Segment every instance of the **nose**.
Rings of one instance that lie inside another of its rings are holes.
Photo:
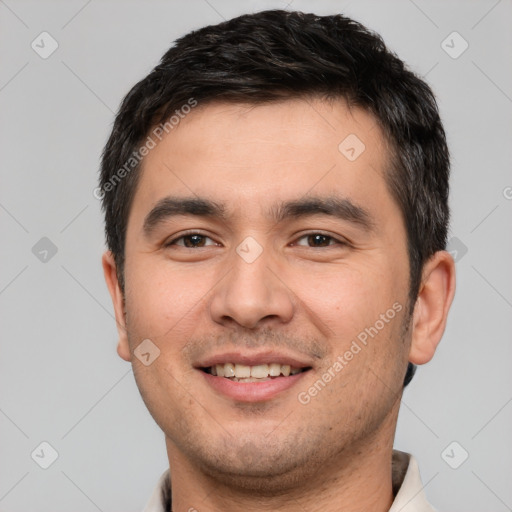
[[[294,308],[293,293],[288,285],[282,279],[278,270],[270,257],[269,251],[265,249],[253,262],[234,251],[229,263],[230,269],[216,286],[210,305],[212,319],[217,323],[228,326],[234,322],[248,329],[255,329],[269,323],[288,323],[293,316]]]

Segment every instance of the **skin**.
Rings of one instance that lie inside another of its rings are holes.
[[[131,208],[126,237],[125,295],[119,288],[113,256],[107,251],[103,257],[104,274],[113,300],[119,332],[118,354],[132,363],[136,381],[148,409],[165,434],[171,477],[174,511],[186,511],[193,507],[200,511],[387,511],[393,501],[390,460],[407,361],[422,365],[431,359],[442,336],[455,288],[454,261],[445,250],[434,254],[424,267],[421,287],[412,316],[408,317],[409,266],[404,220],[385,183],[389,153],[383,135],[372,116],[356,107],[349,110],[341,99],[331,103],[317,100],[292,100],[260,106],[219,103],[198,106],[145,157],[142,174]],[[264,349],[298,355],[313,367],[294,386],[269,400],[245,404],[217,393],[193,365],[202,358],[227,350],[249,353]],[[292,218],[277,224],[266,215],[272,204],[308,196],[325,197],[335,193],[366,209],[374,226],[370,231],[351,221],[321,214]],[[160,199],[170,196],[207,198],[225,204],[228,217],[224,220],[189,215],[166,219],[147,236],[143,232],[144,219]],[[359,333],[371,326],[397,302],[402,308],[332,380],[305,405],[299,402],[297,394],[308,390],[349,348]],[[349,161],[337,147],[350,134],[356,134],[367,147],[355,161]],[[147,337],[160,349],[160,356],[147,367],[132,352]],[[249,264],[236,252],[237,246],[249,235],[264,249],[259,257]],[[189,229],[207,237],[195,239],[197,247],[185,247],[183,238],[167,246]],[[319,233],[332,237],[326,239],[304,236]]]

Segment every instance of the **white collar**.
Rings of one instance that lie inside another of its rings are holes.
[[[393,484],[399,487],[396,495],[389,512],[437,512],[427,501],[421,479],[418,465],[416,459],[410,454],[397,450],[393,450]]]

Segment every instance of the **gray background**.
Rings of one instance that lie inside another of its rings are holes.
[[[129,364],[117,357],[114,315],[99,263],[104,246],[100,203],[93,197],[100,154],[120,100],[133,84],[151,70],[174,39],[185,32],[247,12],[277,7],[327,14],[338,12],[346,13],[380,33],[391,48],[430,83],[438,98],[453,157],[451,249],[457,250],[458,286],[446,333],[433,362],[421,368],[403,398],[395,446],[417,456],[427,497],[441,512],[512,511],[512,374],[510,370],[512,321],[512,238],[510,234],[512,203],[512,30],[511,1],[318,1],[234,1],[222,0],[152,1],[32,1],[0,0],[0,122],[1,158],[0,220],[2,232],[0,271],[1,342],[0,361],[0,512],[140,511],[167,463],[163,436],[142,403]],[[46,30],[60,45],[53,54],[44,60],[30,45]],[[46,470],[38,465],[51,462],[51,449],[38,447],[45,440],[58,452],[58,459]],[[470,47],[455,59],[464,44],[458,35],[445,39],[456,30]]]

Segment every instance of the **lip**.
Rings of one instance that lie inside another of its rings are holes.
[[[257,354],[250,354],[233,351],[234,352],[226,352],[208,357],[193,366],[196,368],[208,368],[217,364],[231,363],[252,366],[275,363],[283,365],[289,365],[298,369],[313,367],[312,362],[302,360],[294,356],[272,351],[261,352]]]
[[[273,378],[269,380],[260,382],[238,382],[222,377],[214,376],[201,370],[197,370],[203,377],[206,383],[215,391],[234,400],[244,402],[259,402],[271,400],[284,391],[288,390],[300,381],[308,371],[301,372],[287,377],[282,376]]]

